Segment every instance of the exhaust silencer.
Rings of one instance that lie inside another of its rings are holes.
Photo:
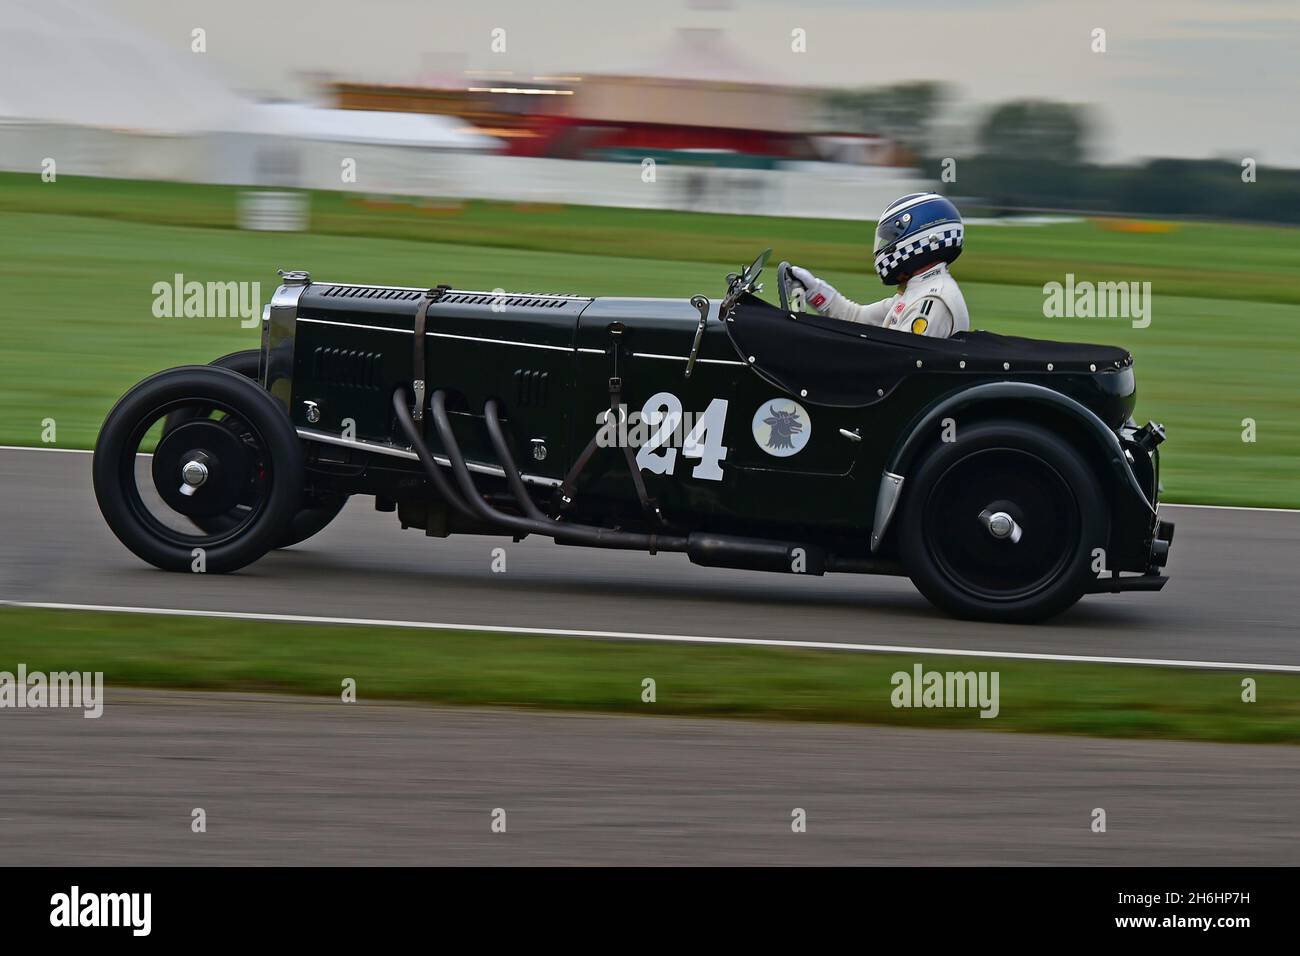
[[[691,562],[703,566],[818,575],[824,575],[826,568],[826,555],[824,550],[815,546],[708,533],[692,533],[687,536],[687,554]]]

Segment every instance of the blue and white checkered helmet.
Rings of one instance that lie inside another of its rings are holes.
[[[954,204],[946,198],[936,193],[913,193],[894,201],[882,212],[877,226],[874,256],[875,269],[886,285],[898,285],[901,275],[912,275],[927,266],[940,262],[951,263],[961,254],[964,232],[961,216]]]

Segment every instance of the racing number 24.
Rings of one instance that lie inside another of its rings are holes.
[[[681,399],[669,392],[659,392],[649,398],[641,410],[641,419],[654,430],[635,456],[638,467],[654,474],[673,475],[679,449],[668,444],[681,429],[683,413]],[[714,398],[703,413],[697,417],[682,443],[681,453],[685,458],[700,459],[692,471],[692,478],[719,481],[723,478],[721,463],[726,457],[728,450],[722,443],[728,403],[726,399]]]

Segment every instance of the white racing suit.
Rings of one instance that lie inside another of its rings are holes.
[[[894,297],[869,304],[858,304],[835,291],[828,301],[816,302],[810,297],[807,303],[821,314],[846,321],[863,323],[894,330],[941,338],[970,328],[968,311],[961,292],[946,263],[939,263],[910,278]]]

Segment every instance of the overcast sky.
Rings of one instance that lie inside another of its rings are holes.
[[[952,152],[960,154],[959,124],[989,103],[1022,96],[1056,99],[1095,106],[1100,156],[1109,160],[1151,155],[1253,157],[1265,165],[1300,166],[1300,7],[1296,0],[936,0],[921,3],[896,0],[345,0],[100,0],[98,7],[187,50],[192,27],[207,29],[209,64],[242,90],[284,97],[302,94],[302,73],[321,70],[365,81],[410,82],[437,69],[513,70],[517,75],[631,71],[669,59],[679,27],[718,27],[734,54],[749,61],[754,73],[794,84],[862,86],[934,78],[955,84],[960,97],[951,110]],[[791,52],[791,30],[806,30],[807,53]],[[506,30],[506,52],[491,52],[492,29]],[[1105,29],[1107,52],[1092,53],[1092,30]]]

